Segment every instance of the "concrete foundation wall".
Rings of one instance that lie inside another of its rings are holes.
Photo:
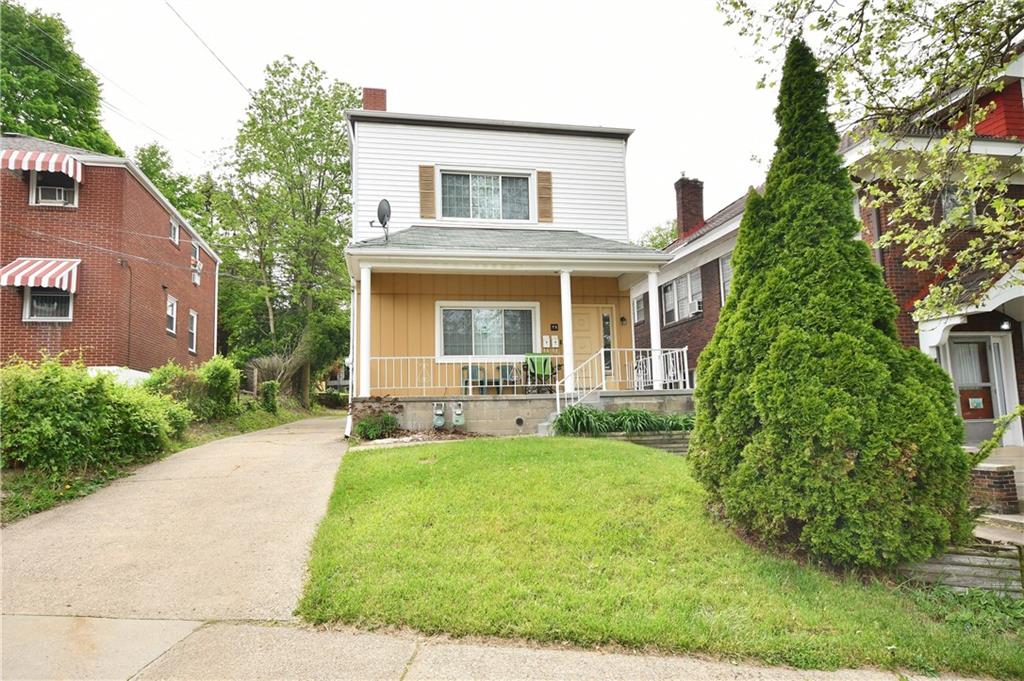
[[[608,411],[613,411],[624,408],[641,409],[664,414],[694,412],[694,407],[692,390],[664,390],[660,391],[639,392],[635,391],[606,391],[600,394],[600,407]]]

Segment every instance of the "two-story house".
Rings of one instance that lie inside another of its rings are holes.
[[[132,162],[123,158],[105,155],[19,134],[2,133],[0,147],[0,357],[38,358],[41,352],[82,358],[87,366],[116,370],[129,379],[173,359],[182,364],[201,363],[216,353],[218,256],[170,203]]]
[[[400,396],[406,403],[406,426],[429,426],[429,411],[438,401],[450,424],[453,397],[462,401],[468,428],[491,432],[531,432],[535,419],[597,390],[680,387],[685,378],[683,350],[656,347],[656,356],[635,353],[629,287],[657,274],[670,255],[629,244],[625,177],[627,142],[632,130],[393,113],[383,110],[383,91],[364,89],[364,108],[347,113],[352,154],[353,240],[346,252],[353,290],[353,393],[357,399],[383,395]],[[391,205],[386,233],[377,222],[380,201]],[[527,415],[519,414],[529,399],[542,401]]]

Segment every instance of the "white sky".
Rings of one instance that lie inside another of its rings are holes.
[[[628,147],[628,199],[631,236],[675,216],[673,183],[681,171],[704,180],[706,217],[762,180],[776,132],[772,114],[776,93],[755,88],[760,72],[748,43],[724,25],[711,0],[562,2],[446,2],[369,0],[364,2],[171,0],[173,5],[251,89],[260,87],[264,65],[285,54],[318,63],[332,77],[359,86],[386,87],[391,111],[635,128]],[[230,144],[249,97],[161,0],[23,0],[26,6],[63,16],[78,51],[101,76],[105,98],[124,113],[166,135],[169,140],[104,108],[104,124],[126,151],[155,139],[169,148],[179,169],[195,172],[212,166],[216,150]]]

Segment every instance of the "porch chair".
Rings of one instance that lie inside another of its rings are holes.
[[[462,367],[462,380],[463,394],[469,394],[474,391],[477,394],[482,394],[486,390],[487,384],[486,371],[484,366],[472,364]]]
[[[512,388],[512,394],[516,394],[516,390],[520,382],[521,368],[515,365],[507,364],[498,366],[499,374],[497,388],[499,394],[504,394],[504,390],[507,388]]]
[[[544,393],[553,393],[555,389],[555,383],[557,379],[557,372],[560,367],[554,365],[551,356],[543,353],[527,353],[523,366],[526,378],[526,392],[535,394]]]

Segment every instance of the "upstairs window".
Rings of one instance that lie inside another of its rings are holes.
[[[958,217],[966,212],[965,220],[967,224],[974,225],[976,214],[976,210],[974,205],[970,203],[969,199],[963,195],[959,189],[955,187],[947,187],[940,192],[939,199],[943,218],[948,219]]]
[[[515,175],[481,174],[441,172],[441,212],[443,218],[468,218],[490,220],[530,220],[530,181],[528,176]]]
[[[72,207],[77,207],[77,183],[73,178],[63,173],[42,171],[32,171],[30,182],[30,205],[42,205]]]
[[[54,288],[26,287],[25,292],[23,312],[23,321],[34,321],[49,322],[72,321],[72,293],[59,289]]]
[[[170,241],[176,245],[178,245],[180,240],[180,225],[172,218],[169,223],[169,237]]]
[[[667,325],[702,312],[702,290],[700,272],[698,268],[664,285],[661,290],[662,296],[662,307],[663,325]]]
[[[192,249],[192,255],[190,264],[191,268],[191,278],[192,282],[195,286],[199,286],[201,281],[202,263],[200,257],[200,249],[197,243],[194,240],[191,245]]]
[[[177,301],[173,296],[168,295],[166,299],[166,320],[165,327],[166,331],[172,335],[176,333],[176,323]]]

